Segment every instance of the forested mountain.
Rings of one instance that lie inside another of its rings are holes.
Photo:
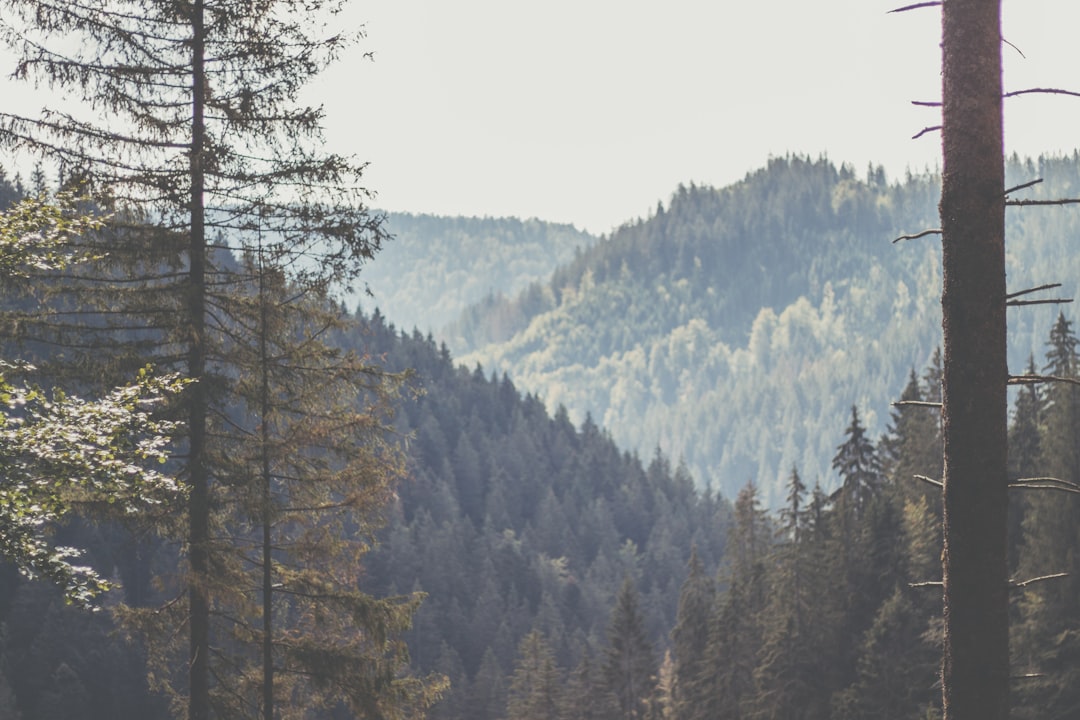
[[[564,406],[550,407],[533,392],[522,393],[508,374],[456,363],[448,347],[417,331],[403,332],[378,313],[357,317],[327,335],[335,346],[354,350],[386,370],[412,373],[396,414],[395,431],[406,449],[406,479],[397,485],[376,543],[355,569],[358,587],[380,599],[420,593],[425,597],[405,637],[417,675],[444,674],[452,684],[428,715],[435,719],[702,720],[718,717],[886,718],[898,720],[938,717],[940,644],[940,509],[941,443],[935,410],[913,404],[882,411],[880,432],[870,430],[863,401],[846,403],[831,436],[804,425],[806,441],[825,455],[822,478],[811,478],[796,461],[785,469],[770,513],[759,479],[751,474],[731,498],[698,488],[686,467],[654,448],[645,455],[621,448],[590,415],[575,423]],[[1074,544],[1080,536],[1073,490],[1080,481],[1080,394],[1075,385],[1023,386],[1011,414],[1010,455],[1016,488],[1011,520],[1010,564],[1018,583],[1013,626],[1014,672],[1029,678],[1014,696],[1017,717],[1067,716],[1078,702],[1075,658],[1080,657]],[[126,628],[124,643],[108,611],[94,615],[64,605],[58,590],[0,571],[0,717],[27,720],[169,717],[167,703],[147,690],[140,635]],[[900,348],[881,331],[860,340],[852,326],[915,330],[896,319],[905,308],[932,317],[934,299],[897,279],[890,301],[877,299],[871,282],[821,283],[819,306],[800,295],[770,323],[749,311],[751,344],[728,355],[771,372],[801,373],[815,358],[796,356],[797,347],[840,345],[847,358],[878,357],[855,347]],[[59,529],[57,541],[88,549],[87,561],[121,583],[122,591],[106,600],[151,607],[169,600],[155,580],[175,570],[178,549],[147,530],[77,521]],[[1055,308],[1016,308],[1014,369],[1075,378],[1080,367],[1072,322]],[[931,349],[925,362],[912,362],[884,396],[917,401],[939,400],[941,370]],[[1065,253],[1034,252],[1013,258],[1015,288],[1069,274],[1072,262]],[[1044,226],[1013,216],[1015,247],[1035,246],[1024,234],[1067,234],[1068,209],[1038,210]],[[1041,197],[1073,192],[1076,162],[1059,160],[1013,170],[1040,174],[1058,186]],[[919,258],[895,272],[926,273],[937,257],[913,242],[889,251]],[[586,270],[567,309],[577,310],[601,283]],[[828,164],[787,160],[784,166],[833,176]],[[884,261],[867,254],[871,277],[884,278]],[[793,333],[798,327],[817,328],[827,319],[831,334]],[[904,187],[932,187],[931,181],[911,179]],[[686,306],[695,303],[688,281],[683,287]],[[846,178],[865,192],[874,184]],[[708,329],[709,317],[686,322]]]
[[[937,226],[938,177],[920,174],[889,183],[881,169],[871,167],[864,175],[822,159],[778,157],[729,188],[682,187],[652,217],[623,226],[554,272],[548,283],[532,285],[516,297],[473,312],[458,336],[484,340],[463,361],[510,375],[516,383],[553,405],[562,404],[577,421],[589,412],[623,447],[643,449],[659,446],[672,457],[684,457],[696,478],[731,497],[748,478],[757,479],[765,506],[777,507],[785,474],[796,463],[810,481],[835,482],[828,472],[833,440],[842,430],[847,407],[858,403],[871,434],[881,434],[889,405],[911,368],[927,365],[940,337],[940,250],[933,236],[893,243],[895,237]],[[1076,293],[1080,259],[1071,246],[1080,229],[1080,220],[1071,208],[1010,208],[1008,219],[1010,291],[1058,281],[1066,297]],[[1040,178],[1045,181],[1016,195],[1025,199],[1073,196],[1080,187],[1080,157],[1009,161],[1009,175],[1016,184]],[[1037,328],[1049,324],[1052,310],[1027,307],[1010,315],[1012,366],[1018,369],[1043,343]]]
[[[438,333],[449,340],[454,348],[471,341],[464,337],[455,342],[457,331],[448,327],[457,323],[461,314],[473,306],[488,307],[500,304],[505,296],[514,296],[530,284],[546,279],[556,267],[573,259],[576,250],[584,250],[596,241],[592,236],[569,225],[548,223],[535,219],[442,217],[404,213],[388,213],[385,228],[393,237],[363,273],[351,294],[351,304],[378,308],[401,328]]]
[[[560,667],[575,667],[587,656],[596,661],[608,645],[608,621],[619,589],[628,580],[639,600],[643,634],[657,649],[666,645],[692,546],[707,568],[714,572],[722,557],[730,511],[726,500],[698,492],[687,472],[656,453],[647,462],[622,450],[589,418],[576,429],[561,407],[551,414],[534,395],[521,396],[507,376],[489,376],[453,363],[448,351],[417,333],[401,334],[375,315],[354,340],[368,351],[381,352],[389,368],[413,368],[422,394],[404,405],[400,429],[415,434],[409,450],[411,479],[401,487],[381,546],[370,556],[364,582],[381,595],[420,590],[428,594],[408,638],[417,670],[442,672],[451,679],[452,690],[430,715],[436,718],[503,718],[518,646],[529,632],[541,633]]]
[[[378,359],[385,369],[412,370],[412,391],[398,412],[399,432],[407,437],[407,480],[399,486],[378,545],[357,569],[361,589],[382,598],[418,592],[427,595],[406,638],[416,672],[445,674],[453,684],[430,718],[504,718],[519,643],[531,632],[542,633],[560,666],[577,666],[585,657],[597,662],[609,645],[608,622],[619,589],[628,583],[637,599],[643,633],[652,648],[665,647],[692,546],[711,573],[721,564],[730,512],[727,501],[697,490],[686,471],[656,453],[646,462],[622,450],[591,420],[576,428],[561,408],[551,414],[535,396],[520,394],[506,376],[491,377],[455,364],[448,351],[418,333],[402,334],[377,315],[336,336],[336,343]],[[123,644],[107,612],[92,616],[64,605],[59,593],[45,585],[20,581],[12,571],[0,588],[0,669],[0,716],[31,720],[168,717],[167,704],[147,692],[140,646]],[[153,605],[167,600],[150,580],[175,566],[177,548],[145,532],[77,523],[63,531],[65,543],[88,548],[88,560],[122,582],[123,592],[106,601]]]

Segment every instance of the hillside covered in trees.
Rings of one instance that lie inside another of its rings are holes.
[[[543,281],[557,266],[572,261],[576,251],[587,249],[596,238],[569,225],[547,223],[536,219],[441,217],[403,213],[388,213],[384,226],[393,239],[379,253],[378,260],[365,269],[349,296],[350,305],[378,309],[400,327],[410,330],[450,332],[464,313],[472,315],[475,307],[485,308],[501,304],[507,296],[513,296],[533,283]]]
[[[939,575],[941,450],[937,412],[919,405],[891,408],[881,433],[870,431],[862,403],[838,410],[836,435],[813,437],[827,455],[823,477],[810,479],[797,462],[789,466],[772,504],[763,495],[764,478],[752,476],[730,497],[699,488],[686,467],[655,447],[646,455],[620,448],[607,430],[589,416],[575,423],[567,410],[520,390],[510,375],[457,363],[448,347],[417,331],[404,332],[378,314],[347,318],[328,335],[330,343],[408,377],[396,404],[394,432],[404,450],[402,476],[382,513],[385,524],[376,535],[352,538],[373,545],[351,569],[351,581],[375,598],[423,597],[403,635],[415,677],[446,678],[450,684],[427,713],[430,718],[497,720],[632,718],[695,720],[716,717],[935,718],[939,704],[940,610]],[[1069,579],[1022,583],[1072,570],[1078,511],[1067,483],[1080,483],[1077,386],[1064,385],[1023,387],[1016,396],[1009,444],[1016,487],[1011,520],[1010,569],[1018,583],[1013,622],[1014,669],[1029,678],[1016,692],[1016,716],[1037,718],[1047,706],[1066,714],[1076,702],[1073,657],[1080,655],[1073,614],[1077,590]],[[92,614],[67,606],[56,588],[23,580],[6,567],[0,602],[0,715],[18,720],[170,716],[169,705],[143,682],[148,671],[142,638],[108,612]],[[179,547],[145,525],[77,520],[60,527],[57,541],[87,549],[87,561],[122,586],[104,599],[110,611],[121,603],[151,609],[169,601],[167,578],[176,566]],[[1077,337],[1068,315],[1025,314],[1039,339],[1019,367],[1065,378],[1078,376]],[[910,365],[888,397],[931,402],[940,398],[940,371],[933,351],[927,363]]]
[[[361,589],[382,598],[417,592],[426,596],[406,638],[416,673],[446,675],[452,685],[430,716],[448,718],[502,718],[519,641],[532,631],[543,633],[560,663],[570,665],[604,651],[610,610],[621,586],[628,577],[641,595],[640,611],[649,640],[659,646],[673,622],[691,546],[711,569],[717,567],[723,554],[730,508],[725,500],[698,492],[686,472],[658,454],[645,461],[621,450],[592,422],[575,428],[561,409],[552,415],[535,396],[521,396],[507,377],[492,378],[453,364],[448,352],[418,334],[400,334],[377,315],[337,338],[340,344],[381,359],[386,368],[413,370],[412,392],[400,409],[398,432],[408,436],[407,479],[398,488],[377,546],[354,571]],[[0,623],[10,629],[2,635],[0,659],[0,715],[24,720],[72,717],[76,707],[81,718],[168,717],[166,705],[146,691],[140,645],[120,642],[109,616],[65,607],[61,595],[45,584],[23,582],[9,572],[0,595]],[[88,549],[88,560],[97,568],[110,568],[123,587],[107,600],[151,607],[167,600],[155,579],[176,563],[176,547],[143,529],[76,523],[63,531],[64,542]]]
[[[872,436],[884,432],[888,409],[910,368],[927,365],[940,341],[940,249],[931,236],[892,244],[893,238],[937,226],[938,177],[917,175],[891,181],[873,166],[864,174],[822,159],[778,157],[729,188],[682,187],[652,217],[625,225],[555,271],[546,283],[535,283],[510,300],[473,309],[448,337],[473,339],[474,345],[455,348],[465,362],[510,375],[517,384],[553,405],[565,405],[576,422],[588,413],[623,446],[640,450],[659,446],[673,458],[683,457],[696,480],[732,497],[748,478],[757,479],[765,506],[777,508],[788,469],[797,464],[809,480],[828,484],[833,438],[842,431],[846,408],[858,403]],[[1017,290],[1052,282],[1063,282],[1062,297],[1076,295],[1080,261],[1070,245],[1080,228],[1075,210],[1045,213],[1011,207],[1008,218],[1010,288]],[[1036,199],[1067,197],[1080,186],[1080,157],[1009,161],[1010,182],[1044,181],[1017,196]],[[1028,308],[1010,315],[1010,363],[1015,370],[1042,347],[1040,331],[1052,321],[1052,309]]]

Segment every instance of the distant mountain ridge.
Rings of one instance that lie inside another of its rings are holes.
[[[570,225],[544,222],[536,219],[443,217],[423,214],[388,213],[385,226],[393,237],[366,268],[359,279],[360,283],[348,297],[353,308],[358,304],[369,310],[378,308],[400,327],[445,335],[445,327],[458,320],[463,311],[477,303],[491,303],[504,296],[514,296],[531,282],[545,280],[557,266],[573,259],[576,250],[582,250],[595,243],[595,237]],[[365,285],[372,295],[364,294]]]

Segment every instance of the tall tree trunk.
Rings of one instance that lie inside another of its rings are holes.
[[[943,698],[946,719],[955,720],[1003,720],[1009,716],[1008,618],[1006,521],[1007,517],[1007,440],[1005,280],[1000,0],[945,0],[943,4],[943,129],[944,169],[940,212],[943,232],[944,428],[944,595],[945,641],[943,664]]]
[[[270,362],[268,346],[269,335],[268,310],[269,300],[265,283],[267,269],[263,260],[263,249],[261,243],[261,221],[260,217],[258,256],[259,348],[260,392],[259,403],[262,495],[261,499],[262,527],[262,624],[263,720],[274,720],[273,613],[272,505],[273,501],[270,447],[270,394]]]
[[[189,557],[191,576],[189,583],[190,618],[189,681],[189,720],[209,720],[209,635],[210,613],[208,594],[209,552],[209,473],[206,452],[206,427],[208,400],[204,379],[206,368],[206,341],[205,314],[206,306],[205,169],[205,104],[206,98],[204,0],[195,0],[191,8],[192,44],[192,103],[190,167],[189,320],[191,324],[188,374],[195,382],[191,389],[189,416],[189,478],[190,488],[189,511]]]

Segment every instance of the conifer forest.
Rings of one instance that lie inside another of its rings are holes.
[[[381,210],[364,161],[334,152],[324,136],[325,111],[303,91],[365,35],[337,30],[337,0],[0,0],[0,35],[13,79],[41,93],[40,112],[0,111],[0,720],[942,720],[1080,718],[1080,329],[1072,300],[1080,291],[1080,153],[1004,154],[998,120],[988,202],[965,205],[968,92],[951,31],[995,3],[952,0],[900,8],[944,13],[943,166],[891,177],[880,164],[861,168],[820,155],[778,154],[723,188],[686,181],[647,214],[600,234],[537,218],[452,216]],[[971,542],[969,515],[987,528],[987,575],[1001,600],[982,629],[1000,651],[998,675],[965,664],[984,647],[970,640]],[[973,288],[1007,312],[989,351],[967,352],[957,338],[978,320],[960,294]],[[957,273],[972,219],[998,221],[993,272],[972,280]],[[967,412],[987,401],[1001,442],[963,445]],[[970,382],[978,359],[1008,366],[990,382]],[[1005,465],[966,487],[969,460]]]

